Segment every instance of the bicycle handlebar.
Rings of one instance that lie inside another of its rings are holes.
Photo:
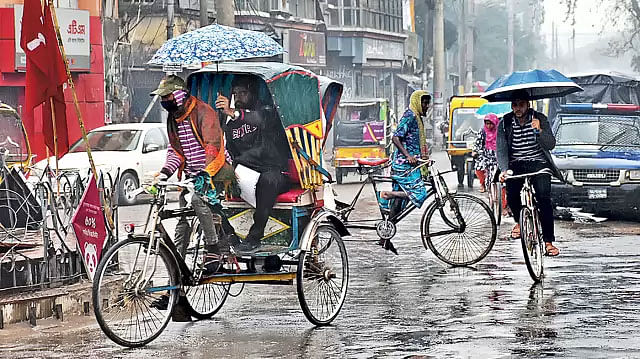
[[[553,173],[550,169],[546,168],[544,168],[536,172],[527,173],[519,175],[512,175],[508,174],[505,178],[506,180],[513,179],[523,178],[536,176],[537,175],[544,174],[553,175]]]

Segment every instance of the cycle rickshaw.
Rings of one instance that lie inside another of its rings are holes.
[[[151,188],[154,195],[148,221],[143,231],[136,233],[132,228],[128,238],[112,247],[100,260],[93,283],[93,304],[98,323],[109,338],[124,346],[135,347],[145,345],[157,337],[167,325],[180,290],[185,292],[193,316],[200,319],[209,318],[218,312],[228,297],[238,294],[242,289],[230,291],[234,284],[267,284],[295,284],[301,308],[307,319],[315,325],[327,325],[336,318],[345,300],[349,275],[347,255],[342,237],[350,234],[335,214],[323,208],[323,177],[332,178],[322,166],[322,148],[342,94],[342,85],[317,76],[303,68],[280,63],[224,63],[206,67],[190,75],[186,81],[192,94],[213,106],[218,93],[229,97],[233,76],[248,75],[256,78],[259,84],[258,95],[262,103],[274,105],[288,140],[290,149],[290,178],[294,183],[290,191],[279,196],[261,242],[271,249],[250,255],[240,254],[229,258],[224,270],[211,276],[203,276],[204,243],[197,219],[190,208],[171,210],[165,208],[167,190],[172,183],[159,183]],[[179,254],[161,220],[185,215],[193,217],[189,244],[184,257]],[[252,207],[243,201],[230,198],[228,194],[222,203],[224,210],[239,237],[250,227]],[[165,310],[156,309],[152,304],[163,296],[169,298]],[[188,188],[189,183],[175,183],[173,185]]]

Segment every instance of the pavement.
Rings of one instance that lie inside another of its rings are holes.
[[[93,358],[209,357],[312,358],[521,358],[560,357],[567,358],[640,357],[640,342],[636,338],[640,328],[640,313],[637,302],[640,292],[640,255],[638,251],[640,228],[638,223],[615,221],[588,223],[556,221],[557,245],[561,251],[560,257],[545,258],[545,278],[542,284],[533,285],[525,267],[519,241],[507,239],[513,221],[507,220],[499,229],[499,237],[489,255],[477,265],[459,268],[448,267],[422,246],[419,231],[420,211],[414,211],[399,228],[394,242],[399,252],[398,256],[386,252],[375,244],[375,234],[355,229],[346,242],[349,259],[350,279],[346,302],[338,317],[330,327],[317,328],[306,321],[299,307],[294,286],[247,286],[239,297],[229,298],[222,309],[213,319],[186,323],[171,323],[157,339],[143,348],[132,350],[121,347],[107,339],[90,317],[69,317],[69,323],[40,321],[35,329],[16,323],[0,331],[0,357],[23,358],[81,358],[90,353]],[[335,187],[340,195],[348,199],[357,191],[359,177],[351,176],[346,184]],[[355,213],[363,216],[375,210],[375,202],[369,190]],[[441,152],[433,155],[439,165],[447,160]],[[133,213],[142,212],[142,206],[126,208]]]

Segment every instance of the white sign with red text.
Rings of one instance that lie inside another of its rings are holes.
[[[56,13],[60,29],[60,33],[69,65],[70,71],[88,71],[90,68],[90,38],[89,11],[73,9],[56,8]],[[23,5],[14,5],[15,34],[15,65],[17,70],[24,70],[26,67],[26,56],[20,45],[21,24],[23,9]]]

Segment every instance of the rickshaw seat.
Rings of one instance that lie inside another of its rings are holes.
[[[280,194],[276,199],[276,203],[297,203],[300,196],[304,194],[307,190],[299,188],[293,188],[287,192]],[[234,202],[243,202],[243,199],[239,197],[233,197],[227,201]]]
[[[376,166],[387,163],[389,160],[388,158],[380,159],[365,159],[359,158],[357,161],[358,164],[366,166]]]

